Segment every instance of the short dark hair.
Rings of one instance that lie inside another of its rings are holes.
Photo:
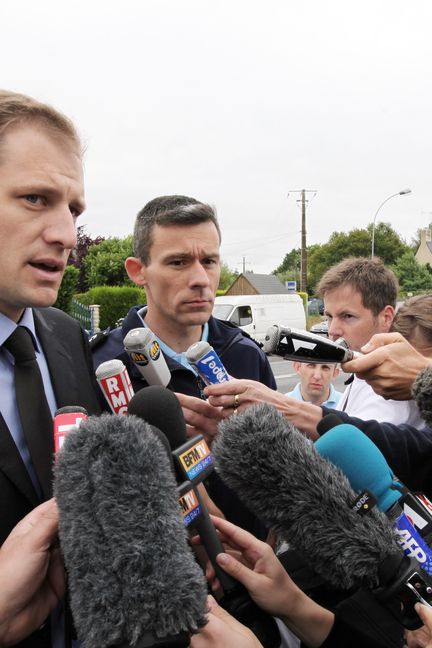
[[[27,125],[34,125],[51,134],[61,140],[68,140],[75,146],[80,156],[82,155],[82,145],[76,129],[72,121],[63,114],[48,104],[42,103],[28,96],[10,91],[4,90],[0,90],[0,152],[3,138],[8,130],[18,126]]]
[[[384,265],[381,259],[374,257],[373,259],[362,257],[348,257],[327,270],[319,282],[316,293],[325,299],[325,294],[344,285],[348,284],[361,295],[363,306],[368,309],[376,316],[388,305],[395,307],[399,288],[397,279],[394,273]]]
[[[134,228],[133,246],[135,255],[146,265],[150,262],[150,250],[153,243],[152,233],[155,225],[165,226],[174,225],[191,225],[211,221],[215,226],[221,241],[221,235],[215,208],[190,197],[179,195],[169,195],[155,198],[146,204],[137,215]]]
[[[428,343],[432,345],[432,295],[418,295],[407,299],[399,308],[392,323],[391,330],[398,332],[410,341],[417,331],[421,334]]]

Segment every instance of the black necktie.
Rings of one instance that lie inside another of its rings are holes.
[[[53,422],[51,413],[47,402],[42,378],[36,358],[32,337],[28,329],[19,325],[3,345],[15,358],[15,385],[17,404],[24,435],[45,500],[52,496],[52,461],[54,449],[53,438]]]

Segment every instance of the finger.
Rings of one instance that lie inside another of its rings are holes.
[[[369,342],[360,349],[364,353],[369,353],[375,349],[384,346],[394,343],[406,342],[406,339],[399,333],[393,332],[395,333],[381,333],[373,335]]]
[[[428,628],[429,632],[432,632],[432,609],[427,606],[420,603],[415,603],[415,609],[417,613],[424,625]]]
[[[59,515],[57,505],[53,497],[35,508],[20,521],[12,531],[6,540],[4,545],[15,542],[19,537],[31,543],[32,548],[36,549],[44,549],[51,544],[57,534],[58,528]]]

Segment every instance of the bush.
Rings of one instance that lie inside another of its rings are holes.
[[[100,328],[104,329],[109,326],[114,327],[116,323],[120,318],[125,317],[130,308],[139,304],[146,304],[146,298],[145,291],[139,287],[117,286],[112,287],[104,286],[99,286],[91,289],[85,293],[77,294],[75,297],[78,301],[86,305],[97,304],[100,306]]]
[[[66,266],[65,272],[60,286],[56,302],[55,302],[54,306],[69,314],[71,313],[71,303],[77,289],[79,274],[79,270],[73,266]]]

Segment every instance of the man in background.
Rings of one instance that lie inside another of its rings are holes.
[[[349,257],[328,269],[318,284],[317,293],[324,299],[324,309],[329,321],[329,337],[333,340],[342,337],[353,351],[360,351],[374,334],[389,332],[394,318],[398,291],[398,284],[394,273],[377,258]],[[373,419],[380,422],[388,422],[398,424],[407,424],[419,427],[423,424],[417,408],[413,401],[398,401],[386,400],[374,392],[372,388],[354,374],[336,408],[348,414],[366,420]]]
[[[330,408],[336,408],[342,393],[336,390],[331,382],[339,375],[339,367],[335,364],[317,364],[311,363],[293,362],[293,366],[300,379],[292,391],[286,393],[287,396],[319,406],[323,405]]]

